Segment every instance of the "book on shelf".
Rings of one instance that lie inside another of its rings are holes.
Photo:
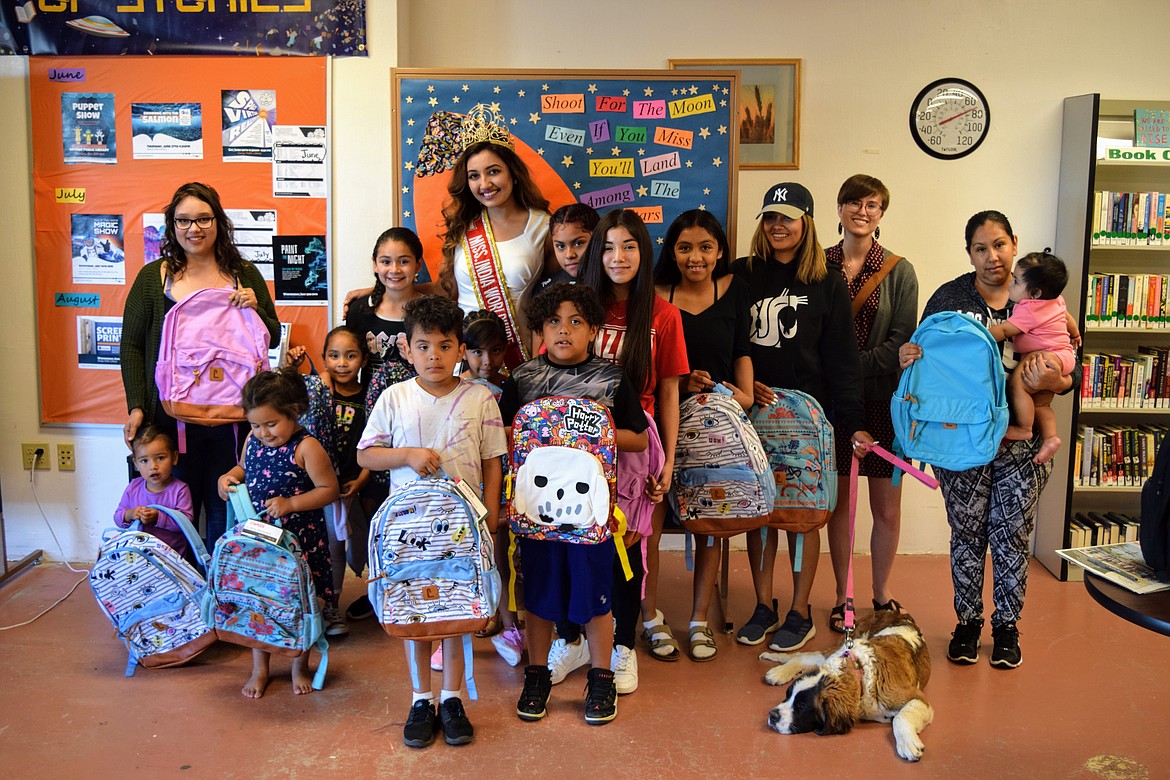
[[[1164,148],[1170,147],[1170,113],[1166,110],[1137,108],[1134,112],[1134,146],[1139,147]]]
[[[1140,487],[1152,473],[1154,456],[1169,429],[1161,424],[1115,425],[1080,426],[1076,434],[1073,463],[1077,466],[1072,480],[1075,487]]]
[[[1170,216],[1167,212],[1166,192],[1121,192],[1101,191],[1094,193],[1091,230],[1091,245],[1096,246],[1158,246],[1170,244]]]
[[[1085,299],[1086,325],[1132,329],[1166,329],[1170,324],[1166,321],[1167,296],[1170,291],[1170,274],[1139,274],[1093,273],[1088,276]]]
[[[1072,563],[1106,580],[1139,594],[1170,590],[1170,582],[1163,582],[1154,577],[1154,570],[1146,564],[1138,543],[1133,540],[1119,543],[1056,550],[1057,554]]]

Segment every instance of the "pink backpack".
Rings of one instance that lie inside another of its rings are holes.
[[[174,305],[164,318],[159,354],[155,370],[155,380],[163,410],[178,421],[214,426],[246,420],[240,401],[244,384],[258,372],[269,368],[268,349],[270,335],[258,313],[250,308],[232,306],[228,301],[234,290],[226,288],[208,288],[196,292]]]

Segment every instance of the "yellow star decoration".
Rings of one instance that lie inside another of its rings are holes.
[[[409,104],[413,103],[413,96],[407,96],[406,101]]]
[[[616,156],[621,153],[620,152],[620,147],[615,146],[611,148],[611,153],[615,156]]]
[[[712,85],[712,91],[716,93],[720,92],[720,85],[716,83]]]
[[[644,156],[645,152],[645,149],[641,148],[637,149],[637,154],[640,156]]]
[[[405,169],[409,171],[412,171],[414,167],[412,162],[407,161],[404,165]]]
[[[525,90],[520,89],[522,90],[518,90],[518,97],[522,97],[521,98],[525,97]]]
[[[530,113],[529,121],[534,124],[538,123],[541,119],[539,113],[532,112],[534,113]]]
[[[712,161],[712,165],[716,167],[720,167],[722,165],[722,161],[720,157],[715,157]]]
[[[718,133],[724,136],[727,132],[727,127],[724,125],[720,125],[718,128]]]
[[[694,85],[692,85],[689,90],[691,95],[697,95],[698,91],[698,87]]]
[[[433,97],[429,98],[428,103],[431,107],[437,106],[438,101],[436,98]]]
[[[664,238],[659,236],[656,240],[658,245],[662,245],[664,242]]]
[[[573,183],[573,187],[575,190],[579,190],[581,186],[581,184],[578,180]]]
[[[492,102],[490,105],[490,111],[499,113],[500,109],[500,104],[496,102]]]
[[[517,118],[514,117],[510,119],[510,124],[512,125],[516,125],[518,121]]]
[[[587,89],[591,94],[596,93],[597,89],[596,85],[594,84],[589,84]]]
[[[588,147],[585,151],[586,154],[591,156],[593,153],[593,149],[592,147]]]
[[[404,194],[408,194],[409,192],[409,187],[403,185],[402,189],[402,193]]]
[[[543,91],[548,91],[549,87],[550,86],[546,83],[541,85],[542,92]]]
[[[705,204],[700,204],[698,207],[698,209],[702,211],[706,211],[706,207]]]
[[[722,94],[726,95],[729,93],[729,89],[725,87],[725,88],[722,89]]]
[[[412,213],[408,210],[407,210],[403,212],[404,218],[410,218]]]
[[[644,90],[644,95],[648,97],[654,96],[653,95],[653,89],[650,87],[646,87]]]
[[[413,144],[414,139],[412,138],[408,138],[407,140],[406,138],[406,143],[408,146]]]
[[[677,96],[678,92],[677,88],[672,88],[671,91],[672,96]]]
[[[689,168],[693,167],[693,161],[687,159],[686,164],[685,164],[687,168]]]
[[[467,92],[469,89],[469,85],[467,84],[463,84],[461,88],[463,92]]]
[[[628,89],[623,89],[622,93],[624,97],[625,96],[629,96],[630,94],[630,90]]]
[[[433,93],[435,89],[433,85],[428,85],[427,90],[428,93]]]
[[[460,97],[458,96],[454,96],[452,97],[453,103],[454,103],[458,104],[460,101]]]
[[[498,86],[494,86],[493,89],[493,94],[498,94],[501,92],[501,88]]]
[[[545,150],[541,147],[536,150],[539,155],[543,156],[545,152]]]
[[[568,167],[573,166],[574,162],[571,156],[564,156],[562,160],[562,166]]]
[[[407,120],[409,121],[407,122],[408,126],[414,126],[415,122],[416,121],[412,118]]]
[[[727,101],[722,99],[720,101],[720,107],[726,107],[727,105]]]
[[[704,188],[703,190],[703,194],[705,195],[709,195],[710,193],[710,189],[708,188]]]
[[[646,197],[648,194],[648,188],[642,185],[637,188],[637,193],[639,197]]]
[[[706,127],[700,127],[700,137],[704,139],[708,138],[710,135],[710,130]]]

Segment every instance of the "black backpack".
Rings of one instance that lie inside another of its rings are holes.
[[[1170,581],[1170,436],[1165,436],[1159,448],[1152,473],[1142,488],[1140,531],[1140,543],[1142,552],[1147,564],[1154,569],[1156,577],[1163,581]]]

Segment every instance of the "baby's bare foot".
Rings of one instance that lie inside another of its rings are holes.
[[[241,691],[242,695],[248,698],[257,699],[262,697],[268,683],[268,674],[266,670],[264,671],[254,671]]]
[[[307,656],[303,655],[293,661],[291,670],[292,684],[292,690],[295,695],[307,694],[313,692],[312,683],[312,679],[307,670]]]
[[[1051,437],[1043,440],[1042,445],[1032,461],[1037,464],[1043,464],[1048,463],[1061,447],[1062,443],[1061,439],[1057,437]]]

